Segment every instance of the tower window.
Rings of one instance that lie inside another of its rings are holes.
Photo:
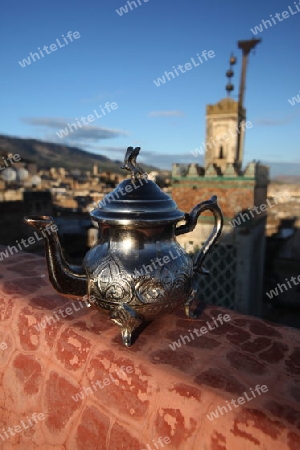
[[[219,159],[224,159],[224,153],[223,146],[220,146],[219,157]]]

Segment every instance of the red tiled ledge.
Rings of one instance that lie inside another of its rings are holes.
[[[158,320],[148,327],[131,348],[127,349],[121,343],[119,329],[109,321],[105,314],[65,299],[55,293],[48,281],[44,258],[20,252],[1,262],[0,283],[0,356],[1,372],[0,449],[65,450],[143,450],[237,450],[244,449],[300,450],[300,331],[272,324],[220,308],[208,307],[198,321],[185,320],[182,310]],[[216,318],[227,314],[231,318],[220,325]],[[175,340],[178,348],[172,350]]]

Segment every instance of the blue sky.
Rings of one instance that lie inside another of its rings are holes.
[[[3,0],[1,9],[2,107],[1,134],[35,138],[54,142],[65,143],[121,160],[128,145],[142,146],[140,160],[170,170],[172,162],[201,162],[190,153],[205,139],[205,105],[218,101],[225,96],[226,73],[230,52],[234,52],[238,59],[235,70],[233,99],[237,97],[241,66],[241,51],[237,49],[237,40],[254,37],[250,30],[273,15],[287,11],[289,5],[296,13],[258,34],[262,42],[249,60],[245,101],[248,119],[254,126],[247,131],[244,162],[254,159],[282,162],[300,162],[299,143],[300,103],[293,106],[287,100],[299,94],[300,84],[299,38],[300,16],[292,0],[258,2],[191,0],[138,0],[141,4],[121,16],[115,11],[126,4],[126,0],[66,1],[51,0],[52,2]],[[62,140],[55,133],[76,119],[100,111],[106,102],[117,102],[118,108],[89,124],[87,129],[78,129]],[[158,87],[152,82],[180,64],[185,65],[204,51],[214,50],[215,57]],[[50,53],[23,68],[17,63],[47,45]],[[63,37],[70,31],[78,31],[81,37],[51,52],[48,47],[58,41],[64,45]]]

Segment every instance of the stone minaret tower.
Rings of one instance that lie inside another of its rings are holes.
[[[230,98],[226,98],[213,105],[207,105],[206,110],[206,144],[205,163],[206,169],[212,168],[211,165],[223,175],[228,168],[234,169],[236,172],[240,172],[243,158],[243,149],[246,120],[246,112],[244,108],[240,106],[238,102]]]
[[[231,100],[230,93],[235,87],[231,84],[231,78],[234,74],[232,67],[236,62],[236,59],[232,54],[229,61],[230,67],[226,74],[228,78],[228,83],[226,86],[228,97],[213,105],[207,105],[206,112],[206,142],[205,165],[207,170],[212,174],[215,172],[218,174],[233,173],[240,174],[243,158],[243,151],[246,122],[246,111],[243,104],[246,84],[246,73],[248,58],[250,53],[261,40],[252,38],[251,40],[238,41],[238,47],[243,51],[242,64],[242,70],[239,91],[238,101]]]

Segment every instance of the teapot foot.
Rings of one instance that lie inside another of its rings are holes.
[[[196,319],[198,318],[198,314],[195,314],[197,313],[191,311],[190,306],[191,305],[185,305],[185,313],[187,318],[190,319]]]
[[[186,306],[185,309],[186,317],[190,319],[197,319],[198,317],[199,316],[190,310],[190,306]]]
[[[132,337],[132,331],[126,328],[123,328],[121,331],[122,340],[124,345],[127,347],[131,347],[132,343],[131,339]]]
[[[195,298],[196,294],[196,290],[197,289],[193,288],[190,294],[188,299],[184,305],[185,310],[185,314],[187,318],[192,319],[196,318],[191,310],[191,306]]]
[[[204,302],[198,302],[194,310],[192,312],[191,309],[191,305],[194,299],[193,299],[190,301],[186,302],[185,307],[185,313],[187,318],[190,319],[198,319],[201,315],[203,311],[204,311],[206,307],[206,303]]]
[[[191,306],[194,301],[196,298],[197,293],[197,289],[193,289],[186,303],[184,304],[186,317],[189,319],[197,319],[201,313],[201,311],[199,314],[199,307],[195,307],[197,308],[193,311],[191,311]]]
[[[131,308],[127,304],[122,304],[116,308],[110,315],[111,320],[119,326],[121,327],[121,332],[123,344],[127,347],[131,347],[131,340],[133,331],[143,322],[143,317],[137,313]]]

